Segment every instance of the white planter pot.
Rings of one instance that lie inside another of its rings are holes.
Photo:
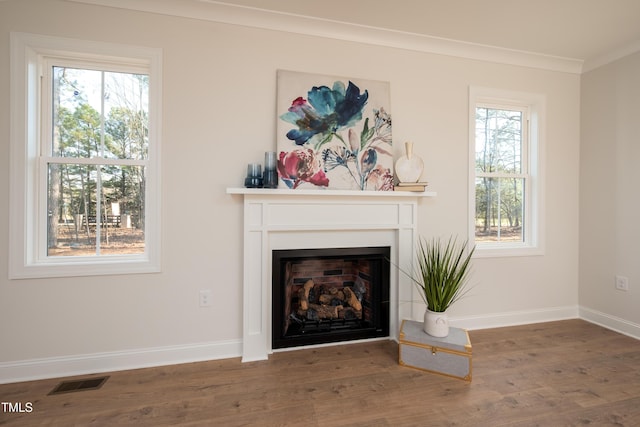
[[[426,308],[424,318],[424,331],[428,334],[435,337],[446,337],[449,333],[449,327],[448,318],[446,312],[433,312]]]

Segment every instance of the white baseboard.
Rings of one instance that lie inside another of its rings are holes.
[[[126,351],[78,355],[66,357],[57,357],[0,363],[0,384],[99,373],[185,363],[240,357],[242,353],[242,345],[241,340],[228,341],[177,346],[163,347]]]
[[[0,384],[116,371],[195,362],[240,357],[242,353],[242,340],[227,341],[180,346],[174,346],[116,352],[90,354],[0,363]],[[462,317],[450,317],[449,321],[451,326],[472,330],[511,326],[579,318],[640,340],[640,325],[584,307],[567,306],[540,310],[521,311]]]
[[[640,339],[640,324],[638,324],[613,316],[585,307],[580,307],[579,312],[579,317],[582,319],[631,337],[636,339]]]
[[[570,319],[574,319],[579,317],[579,306],[566,306],[539,310],[496,313],[484,315],[460,317],[449,317],[449,324],[452,326],[469,330],[486,329],[493,328],[545,322]]]

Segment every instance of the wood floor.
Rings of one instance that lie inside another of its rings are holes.
[[[110,378],[100,389],[48,396],[49,392],[63,379],[57,379],[0,385],[0,402],[32,402],[32,413],[9,413],[0,411],[0,425],[19,426],[51,425],[56,426],[119,426],[126,425],[149,426],[177,425],[232,426],[488,426],[640,426],[640,342],[581,320],[564,321],[470,332],[473,349],[473,379],[472,383],[398,366],[398,345],[391,340],[276,353],[268,361],[245,363],[233,359],[109,373]]]

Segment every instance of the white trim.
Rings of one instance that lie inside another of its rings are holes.
[[[615,316],[610,315],[590,308],[581,306],[579,310],[579,317],[585,320],[603,327],[640,340],[640,324],[634,323]]]
[[[242,340],[229,340],[176,346],[156,347],[142,349],[44,358],[0,363],[0,384],[91,374],[187,363],[234,358],[242,356]],[[573,306],[564,306],[537,310],[526,310],[473,316],[449,317],[449,325],[470,330],[478,330],[574,319],[581,319],[640,340],[640,325],[625,321],[585,307]],[[397,336],[393,335],[388,338],[373,339],[378,340],[388,339],[397,341]],[[300,348],[294,348],[280,351],[294,351]],[[333,345],[343,345],[348,343],[341,342]]]
[[[413,33],[386,29],[312,17],[243,6],[233,5],[211,0],[170,0],[161,2],[156,0],[66,0],[73,2],[149,12],[167,15],[287,32],[416,51],[533,68],[577,74],[581,73],[583,61],[578,59],[559,57],[474,43],[465,42]]]
[[[160,166],[162,78],[162,49],[106,43],[23,33],[11,32],[10,37],[11,58],[10,125],[10,193],[9,278],[13,279],[114,274],[151,273],[160,272],[160,219],[161,205],[160,182]],[[145,253],[126,256],[80,257],[39,261],[35,241],[39,234],[37,216],[38,208],[37,187],[39,179],[37,175],[41,124],[39,105],[41,71],[39,67],[42,56],[60,56],[78,58],[90,58],[94,60],[112,62],[119,66],[131,62],[134,67],[146,66],[149,74],[149,139],[154,142],[149,146],[147,172],[145,234]]]
[[[406,191],[369,191],[347,190],[303,190],[281,189],[240,188],[227,188],[227,194],[249,195],[272,196],[292,196],[297,197],[301,196],[328,197],[332,197],[341,196],[351,198],[377,197],[386,198],[403,197],[407,198],[424,197],[435,197],[438,193],[431,191],[416,192]]]
[[[562,306],[544,309],[516,311],[511,312],[493,313],[484,315],[455,317],[449,317],[449,324],[453,326],[470,330],[486,329],[520,325],[563,320],[579,318],[579,310],[578,306]]]
[[[242,344],[240,340],[214,342],[121,351],[46,358],[12,362],[0,362],[0,384],[99,373],[153,367],[240,357],[242,350]]]
[[[175,346],[159,347],[122,351],[55,357],[0,363],[0,384],[116,371],[233,358],[242,356],[243,346],[241,340],[222,341]],[[574,319],[581,319],[636,339],[640,339],[640,325],[585,307],[575,306],[561,306],[546,309],[506,312],[472,316],[450,317],[449,322],[451,326],[472,330],[478,330]],[[389,339],[397,341],[397,337],[393,335],[388,338],[372,339],[377,340]],[[361,340],[354,343],[370,340]]]

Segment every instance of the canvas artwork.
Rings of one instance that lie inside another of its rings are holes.
[[[293,189],[323,189],[393,191],[393,161],[389,83],[349,78],[344,78],[280,70],[277,77],[277,140],[279,187]]]

